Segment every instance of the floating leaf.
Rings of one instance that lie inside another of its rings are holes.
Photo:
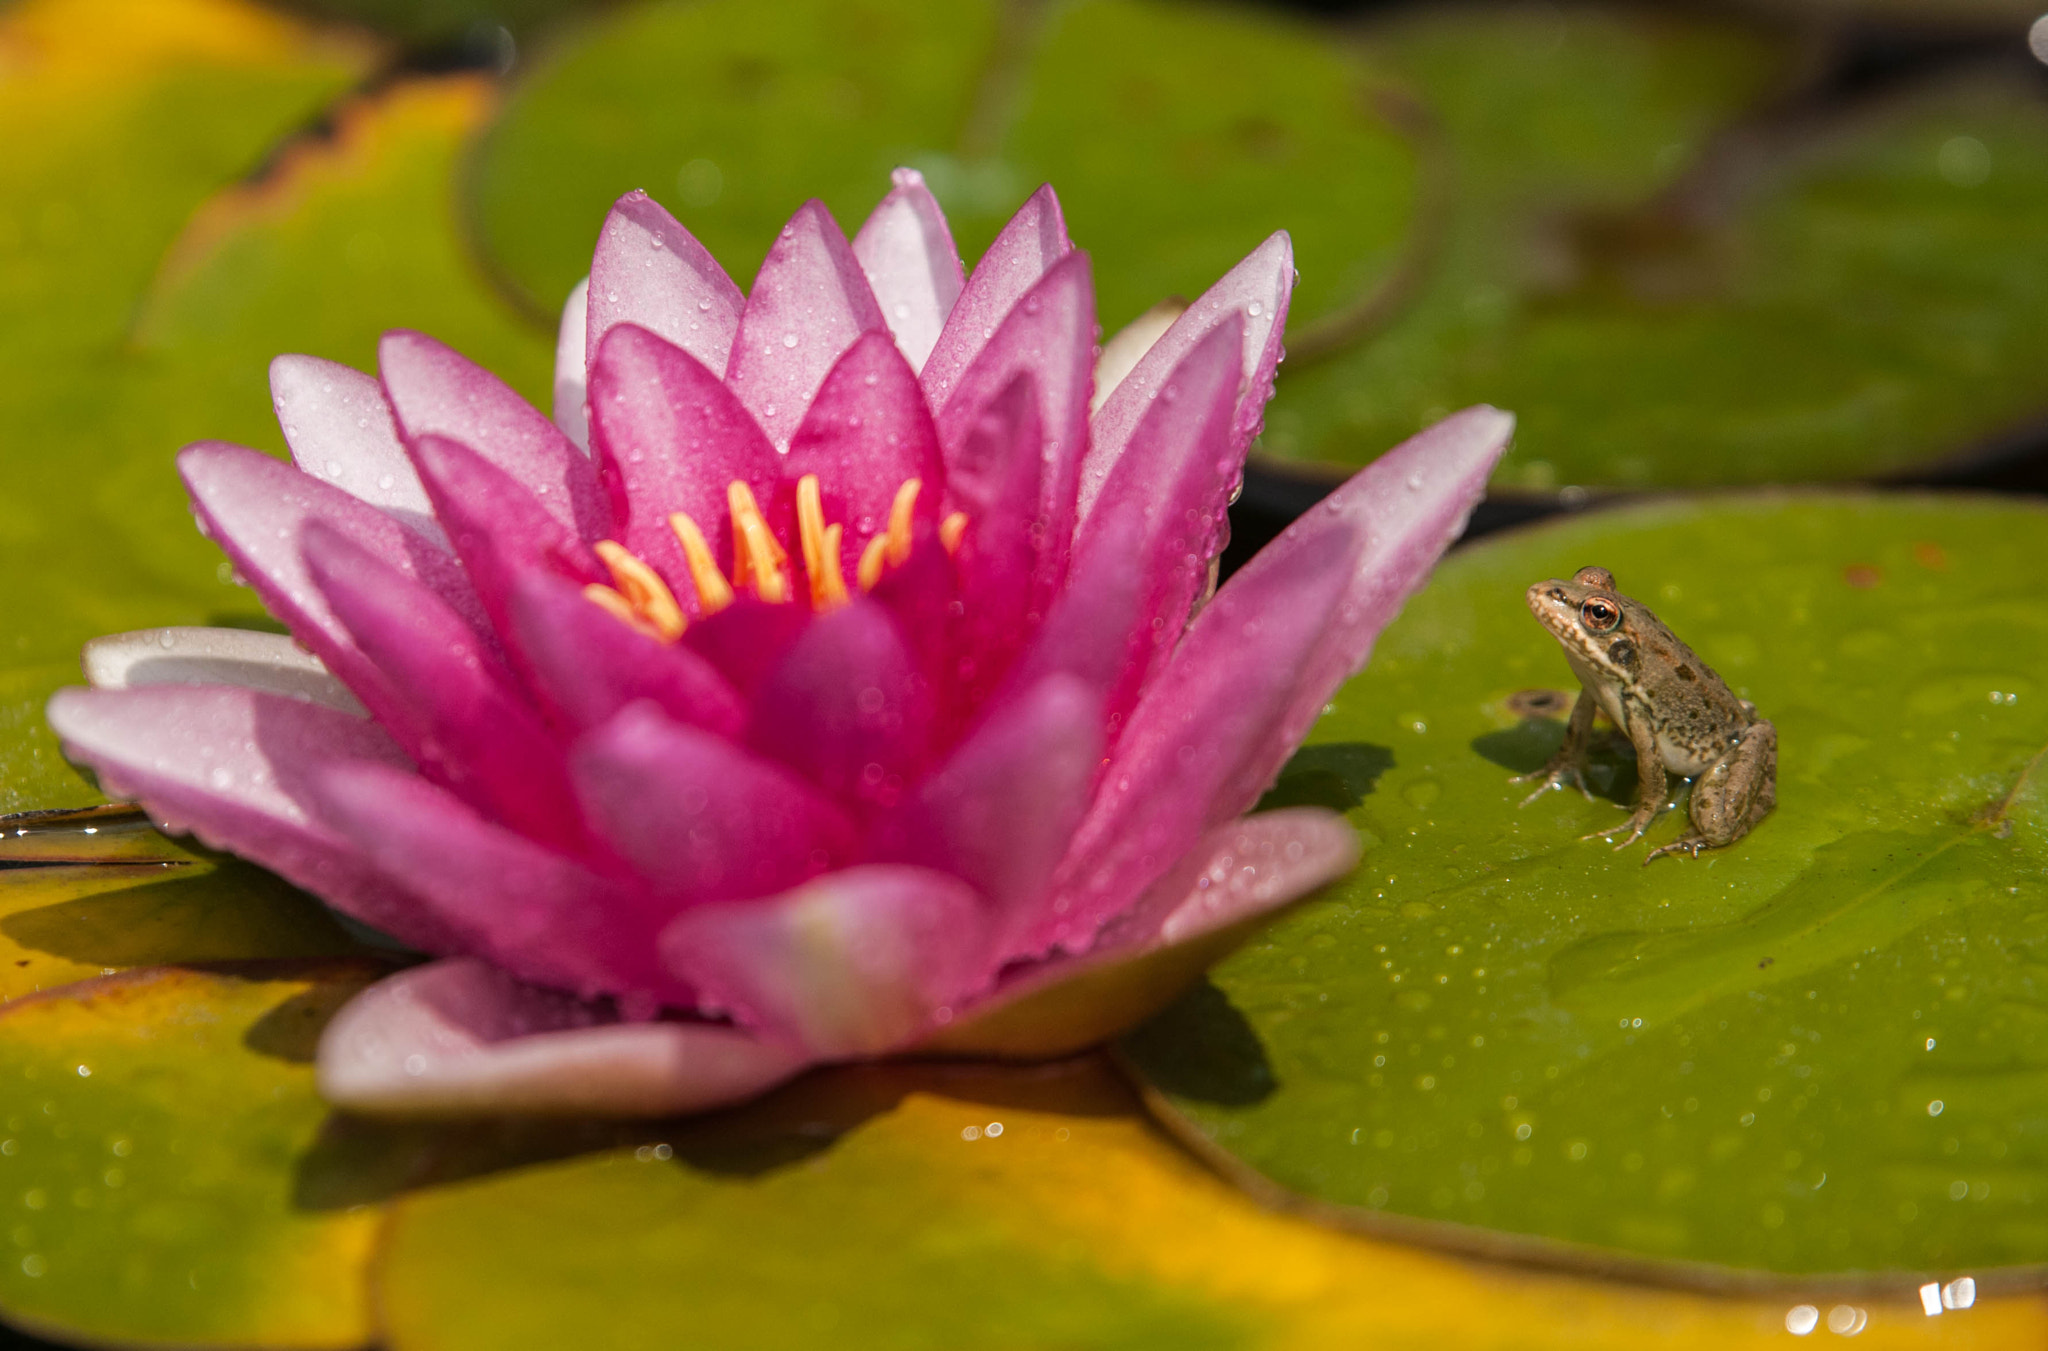
[[[0,1013],[0,1193],[7,1199],[9,1247],[0,1268],[0,1318],[57,1335],[126,1344],[308,1348],[355,1348],[371,1337],[364,1269],[381,1220],[376,1208],[329,1202],[322,1191],[333,1152],[318,1149],[327,1110],[311,1092],[313,1039],[333,1008],[362,985],[375,968],[335,965],[244,976],[158,968],[92,981],[7,1004]]]
[[[1860,1273],[1889,1284],[2048,1263],[2048,1088],[2048,685],[2048,598],[2041,590],[2042,509],[1985,500],[1792,496],[1641,506],[1495,539],[1452,556],[1382,639],[1369,670],[1346,686],[1274,794],[1346,807],[1370,845],[1358,873],[1216,968],[1212,981],[1127,1044],[1180,1129],[1241,1167],[1358,1223],[1468,1247],[1723,1281],[1698,1263],[1759,1273]],[[1594,759],[1595,801],[1556,791],[1523,808],[1508,775],[1540,766],[1562,737],[1559,719],[1515,712],[1564,702],[1514,697],[1526,687],[1575,686],[1558,646],[1524,608],[1526,586],[1594,562],[1608,567],[1779,729],[1778,809],[1731,848],[1642,865],[1647,849],[1682,833],[1676,811],[1620,853],[1580,835],[1616,824],[1634,786],[1633,757],[1610,745]]]
[[[1530,9],[1425,13],[1394,21],[1375,37],[1442,123],[1447,199],[1440,252],[1409,305],[1377,334],[1320,364],[1291,367],[1268,423],[1267,454],[1355,467],[1446,411],[1483,399],[1518,412],[1518,442],[1495,476],[1507,487],[1702,485],[1865,478],[1932,463],[1976,448],[2043,414],[2039,354],[2048,344],[2048,263],[2036,224],[2048,210],[2048,104],[2033,83],[1981,73],[1870,104],[1721,126],[1761,95],[1785,57],[1742,32],[1659,15]]]
[[[413,1194],[395,1204],[377,1295],[392,1351],[513,1351],[576,1344],[593,1327],[630,1330],[636,1344],[930,1348],[1282,1347],[1423,1344],[1579,1347],[1742,1347],[1784,1337],[1782,1302],[1700,1301],[1664,1292],[1510,1273],[1340,1235],[1261,1211],[1156,1136],[1096,1059],[1037,1068],[875,1066],[814,1075],[753,1108],[643,1136],[629,1146]],[[1880,1344],[1916,1344],[1935,1330],[1916,1304],[1868,1309],[1868,1329]],[[1973,1315],[1979,1335],[2039,1336],[2044,1312],[2032,1301],[1981,1306]]]
[[[850,232],[885,192],[890,168],[908,163],[925,171],[970,261],[1040,181],[1056,185],[1077,243],[1093,252],[1101,318],[1119,326],[1169,294],[1196,295],[1274,229],[1292,230],[1304,278],[1295,305],[1309,319],[1340,306],[1384,274],[1406,231],[1414,182],[1409,147],[1372,106],[1367,71],[1322,32],[1261,12],[1109,0],[1046,8],[922,0],[793,0],[767,8],[742,0],[708,0],[628,9],[545,67],[514,101],[487,141],[476,184],[484,247],[538,306],[553,310],[586,269],[598,222],[618,194],[642,187],[676,214],[744,286],[787,217],[808,197],[822,197]]]

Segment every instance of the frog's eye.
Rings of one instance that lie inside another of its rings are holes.
[[[1595,595],[1581,604],[1581,617],[1587,628],[1595,632],[1605,632],[1611,630],[1619,622],[1620,612],[1614,602]]]

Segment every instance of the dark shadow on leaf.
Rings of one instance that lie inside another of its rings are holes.
[[[244,1045],[254,1052],[298,1064],[313,1063],[320,1034],[328,1021],[341,1006],[361,991],[359,986],[322,983],[283,1001],[251,1025],[244,1035]]]
[[[229,859],[211,870],[165,870],[162,880],[22,911],[0,920],[0,933],[22,946],[81,963],[110,967],[321,957],[346,955],[357,949],[319,904],[268,873]]]
[[[1141,1067],[1152,1085],[1176,1097],[1217,1105],[1248,1106],[1266,1099],[1277,1089],[1277,1081],[1256,1030],[1222,990],[1205,978],[1167,1009],[1126,1036],[1120,1044],[1125,1053]]]
[[[1517,726],[1480,735],[1469,744],[1479,756],[1516,774],[1530,774],[1544,766],[1562,744],[1565,724],[1560,718],[1526,717]],[[1585,763],[1585,777],[1590,791],[1596,796],[1623,805],[1631,804],[1638,780],[1631,747],[1614,733],[1596,731]]]
[[[1362,742],[1336,742],[1306,746],[1298,750],[1283,769],[1279,778],[1253,810],[1260,811],[1299,806],[1321,806],[1341,813],[1359,805],[1372,792],[1379,778],[1395,764],[1391,748]]]
[[[283,634],[289,634],[289,628],[280,621],[267,614],[259,612],[216,612],[209,613],[206,620],[206,626]]]

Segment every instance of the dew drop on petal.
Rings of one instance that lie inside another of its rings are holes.
[[[792,349],[798,346],[799,338],[795,332],[785,333],[782,340],[783,346],[787,349]]]
[[[1260,301],[1254,300],[1249,303],[1247,307],[1248,316],[1256,318],[1262,315],[1264,309],[1263,305]]]

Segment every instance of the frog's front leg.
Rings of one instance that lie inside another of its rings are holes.
[[[1761,719],[1745,729],[1736,745],[1694,782],[1689,810],[1694,829],[1689,835],[1649,853],[1645,863],[1666,853],[1684,851],[1695,857],[1701,849],[1723,847],[1742,837],[1775,807],[1776,738],[1774,724]]]
[[[1639,781],[1634,809],[1628,819],[1619,825],[1587,834],[1582,839],[1609,838],[1618,831],[1627,830],[1626,836],[1615,846],[1617,850],[1628,846],[1642,835],[1664,805],[1666,782],[1665,768],[1649,718],[1635,715],[1636,711],[1624,701],[1623,709],[1626,731],[1636,755]]]
[[[1541,780],[1540,786],[1520,804],[1526,806],[1554,787],[1560,786],[1567,780],[1575,782],[1589,802],[1593,798],[1584,778],[1584,761],[1591,742],[1591,732],[1598,706],[1591,691],[1582,687],[1570,715],[1564,739],[1559,749],[1543,767],[1530,773],[1514,776],[1511,783]]]

